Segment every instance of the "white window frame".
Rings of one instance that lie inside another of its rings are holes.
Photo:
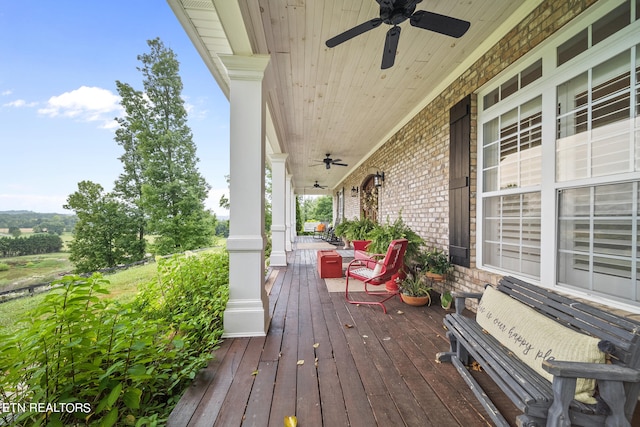
[[[602,0],[566,26],[478,90],[477,180],[478,184],[476,219],[477,228],[476,245],[476,268],[499,274],[516,275],[483,264],[484,222],[483,203],[485,197],[521,193],[538,189],[541,193],[541,269],[539,282],[527,276],[522,278],[544,287],[555,288],[589,299],[615,303],[631,311],[640,313],[640,303],[626,304],[622,301],[557,285],[557,222],[558,218],[557,193],[559,189],[614,183],[631,180],[640,180],[640,172],[595,177],[556,183],[556,87],[591,68],[640,43],[640,20],[633,21],[625,28],[556,68],[556,48],[589,25],[624,3],[624,0],[610,1]],[[542,95],[542,163],[543,167],[541,181],[539,186],[517,188],[484,193],[483,170],[484,166],[483,151],[483,128],[485,123],[539,95]],[[542,77],[484,111],[484,96],[499,87],[516,74],[521,72],[542,57],[543,73]],[[631,4],[631,15],[635,16],[635,0]]]

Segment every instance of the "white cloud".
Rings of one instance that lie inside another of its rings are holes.
[[[115,127],[113,117],[122,115],[122,109],[119,103],[121,98],[109,90],[97,87],[91,87],[83,86],[75,90],[51,97],[47,102],[46,107],[38,110],[38,113],[44,115],[51,117],[64,117],[86,122],[99,122],[101,128],[111,128]]]
[[[34,102],[27,103],[25,100],[19,99],[3,104],[3,106],[8,107],[22,108],[23,107],[33,107],[37,105],[37,104],[38,103]]]
[[[2,92],[1,93],[2,96],[7,96],[12,94],[13,93],[12,90],[6,90]]]

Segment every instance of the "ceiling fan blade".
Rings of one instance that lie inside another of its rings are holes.
[[[338,163],[334,162],[333,164],[335,165],[342,166],[348,166],[348,164],[342,163]]]
[[[377,27],[382,24],[383,20],[379,18],[375,18],[371,20],[363,23],[344,32],[333,37],[326,41],[326,46],[330,48],[334,47],[359,35],[365,32],[373,29]]]
[[[334,164],[343,160],[341,159],[337,158],[339,159],[333,159],[332,158],[331,163],[335,163]]]
[[[388,69],[394,65],[397,49],[399,39],[401,30],[399,26],[394,26],[387,32],[383,54],[382,61],[381,69]]]
[[[470,22],[447,16],[435,13],[421,10],[415,12],[410,18],[410,23],[412,26],[432,31],[456,38],[462,37],[470,27]]]

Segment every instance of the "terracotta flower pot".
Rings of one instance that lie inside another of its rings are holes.
[[[423,306],[427,304],[430,304],[430,296],[428,295],[421,297],[414,297],[401,294],[402,301],[407,304],[413,306]]]

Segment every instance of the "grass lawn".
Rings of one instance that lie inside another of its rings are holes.
[[[69,253],[63,252],[24,256],[8,258],[0,258],[0,262],[8,265],[9,269],[5,271],[0,271],[0,290],[7,290],[24,287],[33,284],[48,283],[59,278],[61,273],[68,273],[73,270],[73,266],[69,260]]]

